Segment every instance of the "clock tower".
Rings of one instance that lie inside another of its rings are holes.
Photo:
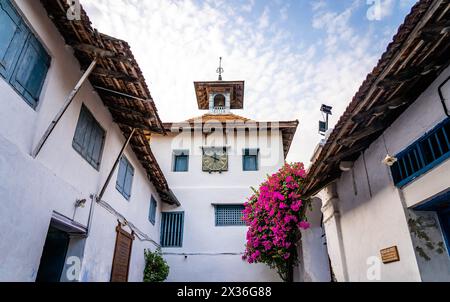
[[[199,110],[209,110],[209,113],[218,115],[229,114],[231,109],[243,109],[244,89],[244,81],[223,81],[222,76],[224,70],[221,65],[222,59],[220,57],[220,64],[217,72],[219,75],[218,81],[214,81],[194,82],[195,89]]]
[[[217,81],[208,81],[194,82],[198,109],[202,111],[202,115],[179,122],[163,123],[167,135],[158,134],[152,136],[151,147],[171,188],[182,205],[178,207],[167,206],[162,209],[164,215],[180,215],[185,218],[177,221],[178,235],[171,235],[172,224],[163,224],[168,238],[181,238],[181,244],[164,246],[163,251],[171,269],[168,281],[205,281],[209,282],[232,281],[280,281],[277,273],[266,266],[249,264],[242,260],[242,253],[245,248],[247,227],[241,218],[244,204],[253,193],[252,188],[263,182],[266,176],[275,173],[284,163],[299,122],[295,121],[257,121],[235,114],[234,110],[244,109],[244,81],[227,81],[222,78],[224,70],[220,61]]]
[[[243,109],[244,89],[244,81],[223,81],[222,75],[225,71],[222,67],[222,58],[220,58],[219,66],[217,69],[218,77],[218,81],[214,81],[194,82],[198,105],[199,110],[208,110],[208,115],[212,118],[224,118],[228,116],[233,116],[231,113],[231,109]],[[203,146],[202,170],[203,172],[214,173],[220,173],[228,171],[228,151],[226,146]]]

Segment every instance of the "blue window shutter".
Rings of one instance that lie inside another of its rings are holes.
[[[42,46],[31,33],[28,37],[26,44],[20,56],[10,81],[12,85],[25,99],[31,106],[35,107],[38,103],[40,94],[42,89],[50,63],[50,58]]]
[[[156,213],[157,203],[153,196],[151,196],[151,199],[149,213],[149,221],[153,224],[155,224],[156,220]]]
[[[72,143],[73,148],[91,165],[98,170],[100,166],[105,138],[105,132],[103,129],[86,107],[83,105],[82,107]]]
[[[6,0],[0,0],[0,74],[9,81],[13,68],[24,45],[25,40],[28,34],[28,30],[19,15],[12,6],[10,2]]]
[[[124,190],[124,186],[126,173],[126,164],[124,158],[122,157],[119,164],[118,176],[117,178],[116,187],[119,191],[119,192],[123,194]]]
[[[103,142],[105,138],[105,133],[99,128],[97,128],[96,139],[93,152],[93,159],[98,167],[99,166],[100,166],[102,152],[103,146]]]
[[[88,126],[88,118],[85,110],[81,109],[80,115],[76,129],[76,130],[73,141],[73,146],[77,151],[81,152],[83,149],[83,145],[84,139]]]
[[[119,169],[118,174],[116,185],[117,190],[128,200],[130,199],[131,195],[131,191],[134,174],[134,169],[127,159],[123,156],[120,161]]]
[[[189,156],[182,153],[183,154],[175,155],[174,164],[174,172],[187,172],[188,170],[188,168]]]
[[[134,169],[128,161],[127,165],[126,178],[125,177],[124,192],[125,196],[128,200],[131,196],[131,193],[132,185],[134,174]]]

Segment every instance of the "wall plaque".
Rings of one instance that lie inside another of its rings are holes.
[[[130,234],[125,231],[119,225],[116,229],[117,233],[116,244],[115,248],[113,261],[111,275],[111,282],[128,282],[128,276],[130,261],[131,256],[132,244],[134,238],[133,234]]]
[[[400,261],[400,259],[397,246],[393,246],[382,250],[380,252],[382,260],[383,263],[386,264]]]

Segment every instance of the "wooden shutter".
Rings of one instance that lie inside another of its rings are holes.
[[[11,85],[21,94],[30,105],[35,106],[37,105],[42,87],[50,64],[50,58],[42,46],[33,34],[29,34],[24,48],[20,56],[10,81]]]
[[[122,229],[120,225],[116,227],[117,235],[113,261],[112,265],[111,276],[111,282],[128,282],[128,276],[131,256],[132,248],[132,244],[134,239],[133,235],[128,233]]]
[[[149,221],[153,224],[155,224],[156,220],[156,215],[157,203],[153,196],[151,198],[149,214]]]
[[[28,34],[28,30],[19,15],[12,6],[8,0],[0,0],[0,70],[0,74],[9,81],[14,67],[20,53],[23,48],[25,40]]]
[[[134,173],[134,169],[130,163],[128,161],[127,163],[127,167],[125,180],[124,187],[124,193],[126,198],[129,199],[131,196],[131,190],[133,181]]]
[[[93,116],[83,104],[80,114],[75,133],[73,141],[73,146],[76,151],[84,158],[96,169],[98,169],[100,165],[105,137],[105,132],[94,118]]]
[[[117,175],[116,187],[119,191],[119,192],[123,193],[124,184],[125,180],[126,172],[126,163],[124,158],[122,157],[119,164],[118,177]]]

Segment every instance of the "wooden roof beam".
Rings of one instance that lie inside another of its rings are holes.
[[[89,44],[83,43],[77,43],[79,44],[70,45],[75,49],[84,52],[91,55],[95,57],[98,57],[106,59],[111,59],[129,63],[131,62],[131,58],[126,57],[118,54],[112,51],[97,47]]]
[[[106,69],[99,67],[97,67],[92,74],[98,76],[102,77],[113,78],[125,81],[134,83],[139,81],[136,77],[127,74],[123,72]]]
[[[335,155],[330,157],[326,160],[325,159],[325,164],[327,165],[347,159],[352,156],[366,149],[368,144],[367,142],[363,142],[353,146],[349,149],[345,151],[339,153]]]
[[[355,123],[360,123],[373,117],[374,116],[378,116],[382,115],[386,113],[386,110],[393,110],[405,105],[408,103],[405,98],[395,98],[390,101],[389,102],[372,108],[367,111],[363,111],[355,115],[352,119]]]
[[[378,122],[368,127],[365,127],[360,130],[355,132],[344,138],[340,139],[339,139],[337,143],[342,146],[347,146],[352,144],[366,137],[385,129],[386,125],[382,122]]]
[[[142,124],[138,123],[130,122],[131,121],[126,121],[116,118],[118,117],[113,117],[113,121],[120,126],[128,127],[131,128],[135,128],[141,130],[145,130],[158,133],[162,133],[161,129],[148,125],[150,126],[146,126]]]
[[[152,115],[141,112],[127,107],[116,104],[110,101],[106,101],[106,105],[110,110],[123,114],[135,115],[139,117],[144,119],[149,120],[152,122],[156,122],[156,118]]]

